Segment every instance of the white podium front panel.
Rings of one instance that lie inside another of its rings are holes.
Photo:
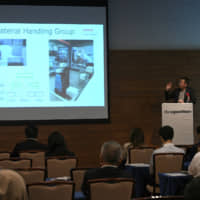
[[[162,126],[169,125],[173,127],[174,129],[174,141],[173,139],[174,144],[179,145],[189,145],[194,144],[194,133],[193,110],[193,104],[191,103],[163,103],[162,106]]]

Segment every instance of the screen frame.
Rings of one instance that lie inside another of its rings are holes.
[[[98,119],[63,119],[53,120],[55,119],[49,120],[0,120],[0,126],[5,126],[10,125],[17,126],[33,124],[40,125],[59,124],[63,124],[61,125],[68,124],[89,124],[110,123],[110,80],[109,53],[109,25],[108,0],[79,0],[75,1],[71,0],[45,0],[47,1],[40,0],[36,1],[32,0],[3,0],[1,1],[0,2],[0,6],[2,5],[27,6],[64,6],[85,7],[105,7],[106,9],[106,44],[106,50],[107,68],[106,66],[107,80],[107,111],[108,117],[106,118]]]

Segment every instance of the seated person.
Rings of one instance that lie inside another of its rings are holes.
[[[200,177],[200,152],[198,152],[193,158],[190,164],[188,169],[188,173],[194,177]]]
[[[132,130],[130,134],[130,142],[128,142],[124,144],[124,148],[127,149],[128,152],[128,149],[134,147],[134,148],[138,148],[144,145],[144,133],[142,129],[140,128],[136,128],[132,129]]]
[[[184,195],[184,199],[187,200],[199,200],[200,198],[200,178],[198,177],[199,178],[194,178],[185,188]]]
[[[184,153],[184,150],[175,146],[172,141],[174,136],[174,131],[172,127],[168,126],[164,126],[160,128],[159,133],[161,140],[161,141],[163,145],[161,148],[155,150],[153,153],[150,163],[150,173],[153,174],[153,157],[155,154],[164,153]]]
[[[128,154],[126,149],[122,147],[121,152],[121,161],[119,165],[120,168],[122,169],[126,167]]]
[[[107,142],[102,145],[100,155],[100,163],[101,167],[100,168],[92,169],[86,172],[84,178],[83,184],[82,186],[82,190],[86,196],[87,195],[88,195],[89,188],[88,181],[93,179],[112,178],[131,178],[132,176],[128,171],[121,169],[118,167],[120,163],[121,153],[121,145],[116,142],[112,141],[108,142]]]
[[[125,150],[127,155],[126,159],[126,163],[128,163],[129,159],[129,155],[128,152],[130,148],[139,148],[143,146],[144,144],[144,133],[142,129],[140,128],[136,128],[132,129],[132,130],[130,134],[130,142],[124,144],[124,150]]]
[[[53,132],[48,138],[48,151],[46,152],[46,156],[75,156],[75,154],[73,152],[69,151],[65,142],[64,136],[62,135],[58,132]]]
[[[196,130],[198,139],[199,139],[199,142],[197,144],[193,145],[193,147],[188,149],[185,156],[185,162],[191,162],[191,161],[195,155],[198,151],[198,147],[200,147],[200,126],[198,126]]]
[[[19,153],[23,151],[32,150],[37,150],[46,151],[47,149],[46,145],[43,144],[39,142],[37,138],[38,138],[38,128],[34,126],[27,126],[25,130],[26,140],[23,141],[19,143],[17,143],[12,153],[11,152],[11,157],[19,157]]]

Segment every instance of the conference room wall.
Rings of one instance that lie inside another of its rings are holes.
[[[79,159],[79,167],[93,167],[98,166],[99,160],[99,152],[101,144],[105,141],[110,140],[114,140],[118,141],[122,144],[128,141],[131,128],[136,127],[142,127],[145,132],[145,144],[155,144],[159,145],[160,141],[157,133],[161,123],[161,104],[164,100],[163,90],[166,82],[170,80],[174,80],[178,77],[186,75],[192,79],[192,85],[196,91],[197,99],[197,103],[195,106],[195,121],[196,125],[200,123],[200,51],[123,51],[115,50],[110,52],[110,93],[111,115],[111,122],[106,124],[85,124],[51,125],[43,125],[39,126],[39,137],[40,141],[47,143],[48,136],[52,131],[57,130],[64,134],[68,145],[70,149],[75,152]],[[24,126],[2,126],[0,129],[0,151],[7,150],[12,150],[16,142],[23,140],[24,136]]]

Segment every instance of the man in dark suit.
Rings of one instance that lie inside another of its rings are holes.
[[[165,100],[167,101],[172,100],[173,102],[180,103],[196,103],[196,98],[193,89],[189,87],[189,84],[190,80],[186,77],[181,77],[178,82],[178,88],[172,90],[172,82],[170,82],[166,85],[165,94]]]
[[[46,145],[42,144],[37,140],[38,134],[38,128],[34,126],[28,126],[27,128],[26,126],[25,132],[26,136],[26,140],[23,141],[19,143],[17,143],[12,153],[11,152],[11,157],[19,157],[19,153],[22,151],[31,150],[37,150],[46,151],[47,149]]]
[[[100,168],[92,169],[86,172],[85,175],[82,187],[82,190],[85,195],[88,195],[89,188],[88,181],[92,179],[112,178],[132,178],[130,172],[126,171],[123,169],[121,169],[118,167],[120,163],[121,159],[121,146],[117,142],[111,141],[112,142],[107,142],[103,144],[101,149],[100,156],[100,163],[101,167]]]

